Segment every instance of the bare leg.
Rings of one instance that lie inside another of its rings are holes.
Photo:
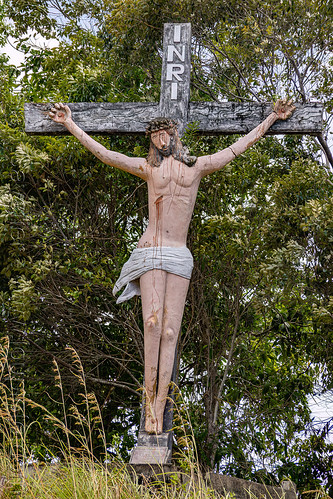
[[[163,314],[165,291],[167,272],[160,270],[152,270],[145,273],[140,279],[140,284],[144,325],[144,348],[145,370],[146,410],[146,417],[145,428],[148,433],[157,433],[155,410],[157,376],[159,357],[163,320]]]
[[[159,354],[158,392],[156,397],[155,412],[157,423],[157,433],[162,433],[163,429],[163,416],[174,364],[175,356],[175,351],[177,343],[182,320],[185,303],[189,284],[189,280],[176,275],[167,273],[164,306],[163,325]]]

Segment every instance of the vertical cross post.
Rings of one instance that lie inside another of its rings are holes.
[[[191,23],[176,24],[167,22],[164,26],[163,55],[161,81],[161,89],[159,109],[160,116],[174,119],[178,124],[178,133],[182,135],[188,119],[188,111],[190,95],[191,45]],[[177,383],[177,349],[176,349],[170,389],[164,413],[162,435],[148,435],[145,431],[145,399],[144,395],[137,446],[132,452],[130,464],[139,464],[144,460],[151,464],[165,464],[171,460],[173,432],[173,407],[174,387]]]
[[[160,101],[159,110],[161,116],[175,119],[178,123],[178,130],[180,135],[182,135],[187,122],[189,101],[190,97],[191,43],[191,23],[186,23],[178,24],[168,23],[164,25],[163,57],[162,68]]]

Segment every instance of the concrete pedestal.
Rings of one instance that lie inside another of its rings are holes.
[[[140,430],[139,432],[137,445],[132,451],[130,460],[130,464],[157,465],[162,465],[170,463],[172,450],[172,432],[166,432],[159,435],[152,435],[148,434],[144,431]]]

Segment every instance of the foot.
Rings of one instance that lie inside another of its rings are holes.
[[[165,399],[164,401],[159,403],[160,402],[156,401],[155,411],[156,417],[156,433],[159,434],[163,433],[163,419],[165,407]]]
[[[150,434],[156,434],[157,426],[157,422],[155,412],[155,401],[153,397],[148,397],[150,396],[146,395],[146,405],[145,410],[146,414],[145,421],[145,431]]]
[[[146,415],[145,424],[145,431],[149,434],[156,434],[157,432],[157,420],[151,415]]]
[[[163,415],[162,418],[158,419],[157,417],[156,421],[156,434],[159,435],[163,433]]]

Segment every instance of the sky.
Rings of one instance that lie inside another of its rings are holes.
[[[320,420],[325,420],[333,417],[333,397],[332,393],[328,393],[323,395],[310,399],[310,406],[313,416]]]
[[[20,52],[15,49],[10,42],[7,42],[7,43],[4,47],[0,48],[0,52],[3,53],[7,54],[10,58],[10,62],[15,65],[18,66],[22,63],[24,62],[24,57],[23,53]]]
[[[15,65],[18,66],[24,62],[24,54],[14,48],[15,40],[10,36],[7,43],[4,47],[0,48],[0,52],[7,54],[10,58],[10,62]],[[58,41],[54,39],[52,40],[47,40],[39,35],[36,37],[32,31],[30,34],[30,43],[35,46],[42,49],[46,47],[52,48],[58,45]]]

